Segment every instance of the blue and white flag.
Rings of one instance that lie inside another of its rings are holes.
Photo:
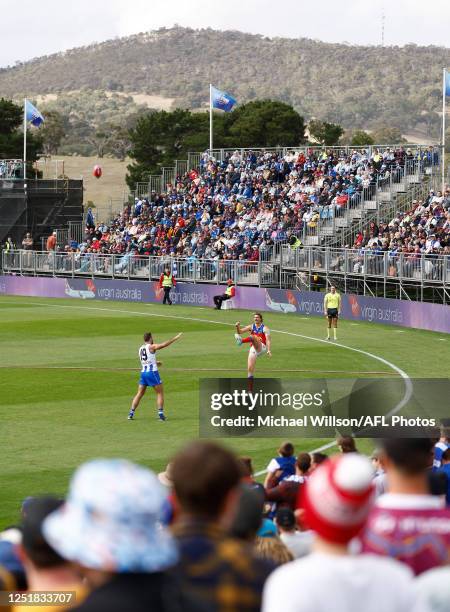
[[[27,121],[32,123],[36,127],[40,126],[44,122],[44,118],[38,109],[30,102],[26,99],[25,109],[26,107],[26,117]]]
[[[450,96],[450,72],[446,71],[445,72],[445,94],[446,96]]]
[[[226,92],[219,90],[213,86],[211,86],[211,95],[212,107],[223,110],[229,113],[237,102],[231,95]]]

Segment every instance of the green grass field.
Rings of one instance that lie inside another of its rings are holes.
[[[174,452],[187,440],[198,436],[198,387],[200,378],[221,376],[234,377],[246,376],[246,350],[235,346],[232,325],[236,320],[250,321],[250,313],[242,311],[218,311],[202,308],[92,301],[2,297],[0,301],[0,417],[1,427],[0,528],[17,520],[21,501],[28,495],[43,493],[64,493],[73,469],[86,459],[102,456],[125,457],[160,471]],[[443,334],[369,324],[341,322],[339,332],[341,346],[324,342],[325,320],[266,313],[265,321],[273,331],[272,341],[273,357],[259,360],[256,375],[273,377],[398,376],[398,367],[410,376],[427,377],[447,376],[450,359],[450,339]],[[162,378],[165,384],[167,423],[157,422],[154,394],[149,390],[132,422],[127,420],[129,405],[137,387],[139,366],[137,355],[143,332],[152,331],[156,341],[165,340],[180,331],[184,332],[182,340],[160,353]],[[281,439],[246,439],[227,440],[235,450],[253,456],[256,471],[263,469],[279,444]],[[325,440],[293,440],[297,450],[311,450],[323,444]],[[368,451],[371,443],[360,441],[360,446]]]

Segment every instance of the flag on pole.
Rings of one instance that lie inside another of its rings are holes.
[[[445,94],[446,96],[450,96],[450,72],[446,71],[445,72]]]
[[[229,113],[237,102],[231,95],[212,86],[211,87],[211,97],[212,107],[223,110]]]
[[[26,100],[25,109],[26,107],[26,120],[32,124],[37,127],[41,125],[44,121],[44,118],[38,109],[28,100]]]

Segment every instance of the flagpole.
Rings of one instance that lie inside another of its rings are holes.
[[[213,117],[212,96],[212,85],[211,82],[209,86],[210,92],[210,136],[209,145],[210,155],[212,155],[213,143]]]
[[[24,180],[26,181],[26,172],[27,150],[27,128],[26,107],[26,98],[24,98],[24,121],[23,130],[24,134],[23,147],[23,162],[24,166],[23,173]]]
[[[445,143],[446,115],[446,68],[443,68],[443,95],[442,118],[442,192],[444,195],[445,187]]]

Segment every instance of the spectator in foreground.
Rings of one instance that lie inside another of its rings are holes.
[[[27,503],[26,513],[22,520],[22,541],[18,548],[20,557],[26,573],[27,581],[27,590],[32,591],[73,591],[75,596],[71,605],[42,607],[38,608],[42,612],[49,610],[55,611],[72,608],[80,604],[86,593],[86,587],[82,585],[81,578],[75,567],[64,559],[46,542],[42,533],[43,522],[48,515],[62,506],[64,501],[50,496],[33,498]],[[35,610],[36,606],[21,606],[17,610],[28,612]]]
[[[448,612],[450,609],[450,566],[435,568],[420,575],[416,580],[416,589],[420,596],[424,598],[428,605],[431,612]]]
[[[277,508],[287,507],[295,511],[299,491],[302,485],[306,482],[311,465],[311,456],[307,453],[300,453],[297,458],[295,464],[295,473],[287,477],[283,480],[278,485],[271,488],[270,485],[274,480],[269,480],[269,485],[266,490],[266,500],[277,504]]]
[[[393,560],[380,558],[370,555],[350,555],[348,544],[363,528],[373,502],[373,471],[368,458],[354,454],[334,457],[315,470],[306,484],[303,502],[306,520],[315,533],[312,554],[277,569],[269,578],[264,589],[263,612],[360,612],[362,608],[366,612],[424,612],[428,609],[415,594],[412,573],[408,568]]]
[[[275,522],[278,529],[281,541],[285,544],[295,558],[300,558],[310,553],[313,539],[313,533],[311,530],[301,531],[296,530],[297,524],[294,512],[289,508],[280,508],[277,512],[275,518]]]
[[[441,466],[438,471],[438,473],[443,473],[446,477],[446,505],[450,508],[450,447],[442,454],[441,461]]]
[[[441,467],[442,461],[442,457],[444,453],[450,446],[450,428],[447,426],[441,426],[441,435],[439,441],[435,444],[434,449],[433,469],[437,470]]]
[[[361,537],[364,551],[386,556],[394,557],[406,564],[417,574],[450,562],[450,509],[445,509],[441,497],[430,494],[429,469],[432,462],[433,442],[427,438],[414,439],[399,438],[383,440],[383,462],[387,476],[388,488],[386,493],[378,498],[370,514],[365,531]]]
[[[82,465],[76,472],[72,480],[67,501],[63,506],[48,516],[43,523],[43,534],[50,545],[64,558],[76,564],[93,590],[84,602],[76,610],[82,612],[122,612],[129,609],[135,612],[178,610],[199,610],[186,600],[169,568],[175,564],[178,557],[175,542],[168,532],[161,528],[158,521],[164,498],[164,494],[156,476],[149,470],[124,460],[112,459],[97,459]]]
[[[290,562],[294,560],[294,555],[279,537],[277,534],[267,537],[256,537],[255,550],[258,557],[265,559],[275,564],[277,567]]]
[[[343,454],[348,453],[354,453],[358,452],[356,446],[354,438],[350,436],[342,436],[337,439],[337,443],[338,447]]]
[[[317,467],[328,459],[328,457],[326,454],[319,452],[313,452],[311,455],[311,463],[310,472],[314,471]]]
[[[284,442],[278,450],[278,457],[272,458],[267,467],[267,473],[264,485],[266,487],[270,486],[272,487],[285,478],[295,474],[295,467],[296,459],[294,453],[294,447],[292,443],[288,442]]]
[[[387,488],[387,477],[384,469],[383,462],[383,455],[382,450],[378,448],[373,451],[371,459],[373,468],[374,468],[374,482],[376,494],[377,497],[385,493]]]
[[[213,442],[197,441],[190,444],[176,456],[173,462],[172,477],[180,515],[172,530],[178,542],[181,556],[179,566],[183,588],[203,601],[209,612],[243,612],[260,610],[263,584],[274,566],[257,558],[250,544],[230,537],[227,532],[231,527],[237,506],[242,474],[239,462],[231,452]]]

